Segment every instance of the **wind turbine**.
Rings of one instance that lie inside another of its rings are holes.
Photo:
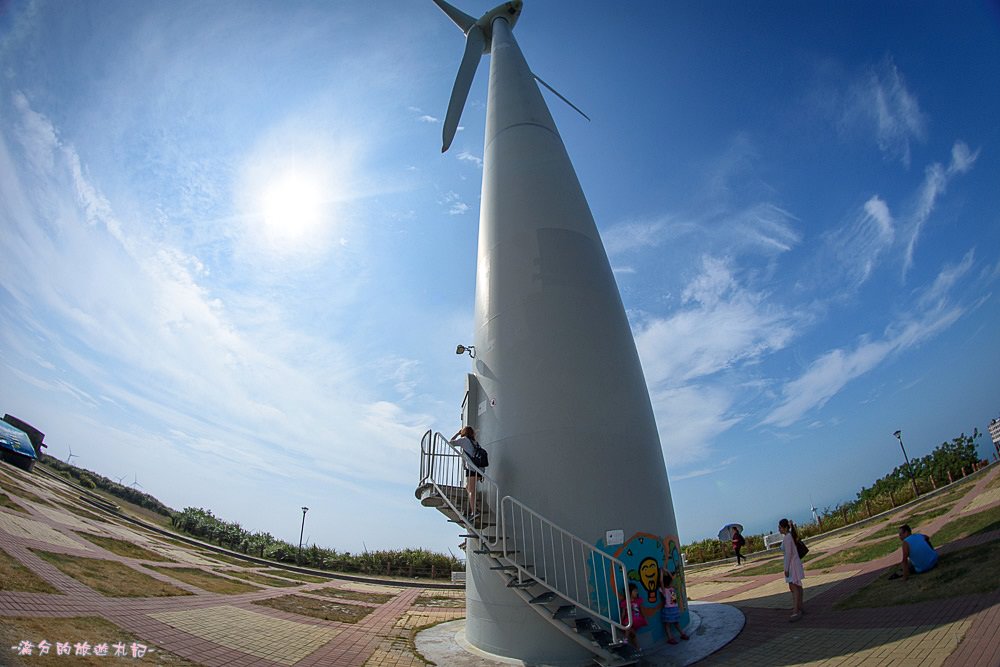
[[[519,0],[502,3],[477,20],[442,0],[433,0],[465,35],[465,48],[448,105],[442,136],[443,151],[451,145],[481,56],[490,55],[475,303],[473,372],[465,379],[470,408],[465,417],[491,455],[490,474],[506,500],[511,498],[576,538],[623,561],[629,569],[652,574],[649,596],[655,589],[655,567],[670,563],[681,598],[682,626],[689,622],[677,530],[658,430],[628,319],[600,235],[564,144],[537,85],[549,87],[532,73],[512,33],[524,4]],[[569,664],[593,657],[539,614],[526,612],[524,601],[495,574],[481,549],[468,553],[466,639],[477,648],[532,663]],[[650,623],[639,635],[653,645],[665,640],[660,623]]]
[[[71,445],[68,445],[69,451],[69,453],[67,457],[66,462],[68,465],[72,465],[71,460],[74,458],[78,458],[78,456],[73,454]]]
[[[134,489],[138,487],[139,488],[143,488],[142,485],[137,482],[137,477],[135,471],[133,474],[133,481],[131,485],[130,486]]]

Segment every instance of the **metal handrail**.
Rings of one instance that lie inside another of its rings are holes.
[[[626,630],[632,626],[631,605],[625,604],[627,619],[621,612],[619,593],[627,598],[627,571],[624,562],[600,550],[536,512],[509,494],[501,499],[501,517],[503,550],[519,572],[532,578],[548,589],[616,628]]]
[[[477,535],[492,548],[502,541],[501,554],[517,568],[519,580],[527,577],[610,625],[613,637],[618,640],[618,630],[626,630],[633,625],[631,606],[625,603],[626,614],[622,614],[619,604],[619,591],[627,598],[627,571],[624,563],[568,532],[509,495],[501,498],[499,487],[494,479],[470,462],[458,447],[442,435],[428,430],[421,440],[421,486],[431,484],[443,501],[455,514],[466,515],[465,481],[467,470],[479,473],[478,487],[482,505],[476,508],[481,514],[477,521],[470,522]],[[495,519],[496,529],[494,536],[483,535],[483,530],[490,518]],[[461,488],[458,501],[445,490]]]
[[[495,480],[465,457],[460,448],[442,435],[428,430],[421,439],[421,485],[432,484],[439,496],[453,512],[464,517],[482,541],[492,547],[499,542],[499,529],[491,536],[486,534],[485,529],[495,523],[493,515],[499,511],[499,488]],[[476,518],[470,518],[472,508],[465,491],[468,472],[478,473],[477,486]],[[462,489],[456,503],[455,494],[446,491],[450,489]]]

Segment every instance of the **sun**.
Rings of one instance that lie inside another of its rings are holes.
[[[321,180],[317,175],[294,169],[290,169],[275,175],[264,184],[259,203],[265,233],[271,241],[283,244],[299,244],[317,235],[321,230],[326,213],[326,209]]]

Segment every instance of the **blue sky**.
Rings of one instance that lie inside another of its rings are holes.
[[[198,506],[295,542],[304,504],[310,541],[344,550],[417,546],[456,552],[457,529],[413,499],[421,433],[456,428],[468,358],[454,355],[454,344],[471,342],[487,59],[481,65],[454,146],[440,155],[441,123],[463,48],[462,34],[429,2],[12,2],[0,3],[0,212],[4,258],[0,268],[0,408],[40,427],[53,453],[113,478],[125,476],[174,507]],[[528,2],[515,33],[533,70],[591,116],[591,123],[545,92],[605,241],[636,338],[661,433],[682,542],[708,537],[732,520],[756,532],[847,498],[900,462],[896,428],[913,457],[1000,414],[1000,121],[1000,14],[995,3],[626,3],[609,11],[609,4]],[[471,0],[459,7],[476,17],[493,5]]]

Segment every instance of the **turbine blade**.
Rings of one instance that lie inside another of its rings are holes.
[[[463,32],[467,34],[471,28],[476,23],[476,19],[466,14],[443,0],[432,0]]]
[[[532,76],[539,82],[582,116],[589,121],[591,121],[590,117],[572,103],[552,87],[544,81],[536,74],[532,73]]]
[[[447,151],[453,140],[480,60],[482,56],[485,43],[485,38],[481,29],[473,24],[467,35],[465,51],[454,85],[443,128],[443,144],[442,153]]]

